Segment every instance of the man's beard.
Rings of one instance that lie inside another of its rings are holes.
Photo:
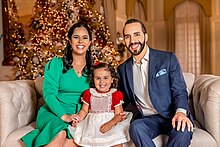
[[[133,43],[132,43],[127,47],[126,45],[126,47],[132,55],[136,55],[135,56],[140,54],[143,50],[145,46],[146,42],[145,41],[145,37],[143,43],[140,42],[140,41]],[[130,49],[132,45],[136,45],[134,44],[139,44],[140,45],[140,49],[138,50],[139,49],[132,51],[134,50]]]

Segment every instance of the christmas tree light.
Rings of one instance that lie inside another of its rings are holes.
[[[8,10],[8,22],[9,20],[8,26],[9,24],[8,29],[9,27],[7,34],[6,33],[7,43],[7,49],[5,54],[4,54],[6,59],[10,61],[11,62],[7,64],[9,64],[13,63],[13,58],[11,57],[13,53],[12,52],[18,48],[20,44],[25,42],[24,33],[24,31],[21,23],[18,21],[19,17],[17,14],[17,8],[14,0],[9,0],[7,3],[8,9],[4,8],[5,11]]]
[[[34,7],[34,13],[32,19],[30,35],[30,39],[24,44],[20,43],[18,48],[15,49],[14,57],[14,61],[17,67],[18,67],[18,71],[16,75],[18,79],[34,79],[40,76],[43,76],[44,68],[47,62],[55,56],[62,56],[62,52],[67,42],[67,32],[71,26],[75,23],[79,21],[83,21],[90,27],[93,32],[93,39],[92,53],[94,58],[94,62],[100,61],[104,61],[110,63],[116,67],[119,63],[118,59],[116,58],[119,54],[115,48],[113,47],[113,43],[109,40],[110,36],[110,33],[103,16],[96,11],[95,11],[93,7],[95,3],[93,0],[66,0],[62,2],[58,2],[55,0],[37,0]]]

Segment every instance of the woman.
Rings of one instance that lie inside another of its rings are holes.
[[[72,123],[74,117],[81,107],[80,99],[81,95],[84,90],[89,88],[89,81],[88,76],[90,72],[90,67],[92,63],[92,60],[90,47],[92,38],[92,34],[89,28],[86,24],[80,22],[73,25],[70,29],[68,33],[68,44],[64,50],[64,54],[63,58],[59,58],[55,57],[50,61],[46,64],[44,75],[43,92],[45,103],[41,108],[38,113],[36,121],[36,129],[24,136],[22,140],[27,147],[35,147],[42,146],[51,147],[56,147],[77,146],[74,142],[67,126]]]

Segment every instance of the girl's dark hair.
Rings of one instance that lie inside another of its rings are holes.
[[[102,62],[98,62],[96,63],[91,67],[90,82],[91,85],[90,86],[94,88],[95,88],[94,79],[94,72],[96,69],[105,68],[106,68],[107,71],[110,71],[111,75],[111,76],[113,79],[113,83],[111,84],[111,88],[117,88],[118,80],[118,76],[116,71],[114,67],[107,63]]]
[[[63,63],[63,71],[61,72],[65,73],[70,69],[72,68],[72,63],[73,59],[72,52],[72,47],[69,41],[70,39],[71,41],[72,33],[73,35],[75,29],[81,27],[83,27],[88,31],[89,37],[90,42],[92,39],[92,33],[90,29],[86,24],[82,22],[77,22],[79,23],[76,23],[69,29],[68,34],[68,39],[69,39],[67,44],[64,50]],[[86,52],[86,65],[83,69],[83,73],[87,74],[88,76],[90,73],[90,69],[93,62],[92,57],[91,48],[91,44]]]

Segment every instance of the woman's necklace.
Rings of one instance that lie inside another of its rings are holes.
[[[76,72],[78,76],[81,76],[82,75],[82,71],[86,64],[85,63],[81,64],[76,64],[72,63],[73,68],[75,72]]]

